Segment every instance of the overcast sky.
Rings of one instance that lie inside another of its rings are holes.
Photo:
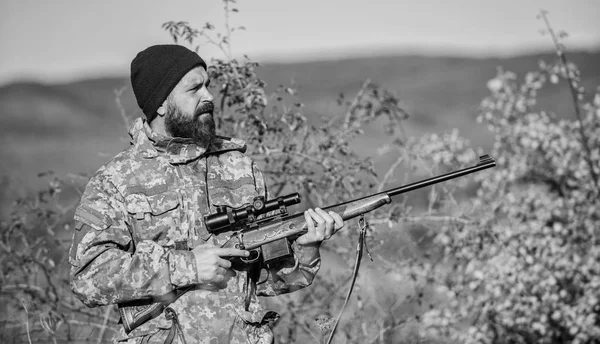
[[[384,51],[442,53],[446,52],[470,56],[505,56],[527,51],[551,48],[551,40],[538,33],[544,24],[535,18],[539,8],[547,9],[554,28],[567,31],[570,36],[565,42],[568,48],[600,49],[600,0],[324,0],[237,0],[239,12],[231,18],[234,26],[243,25],[247,30],[233,36],[234,54],[246,54],[260,62],[283,60],[300,60],[374,54]],[[168,20],[187,21],[199,29],[207,20],[222,29],[223,21],[222,1],[218,0],[109,0],[92,1],[71,0],[1,0],[0,5],[0,85],[20,78],[55,82],[109,75],[127,75],[130,62],[137,52],[152,44],[172,42],[160,25]],[[200,53],[206,60],[219,55],[215,49],[205,45]]]

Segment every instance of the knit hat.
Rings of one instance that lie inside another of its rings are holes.
[[[206,63],[198,54],[181,45],[170,44],[168,45],[154,45],[138,53],[131,63],[131,82],[134,94],[138,104],[147,118],[149,122],[153,120],[158,109],[184,75],[196,66],[201,66],[207,69]]]

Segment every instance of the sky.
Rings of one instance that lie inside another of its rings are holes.
[[[540,9],[545,9],[554,28],[570,34],[565,43],[568,49],[600,50],[600,0],[350,0],[238,0],[233,6],[240,11],[230,16],[230,26],[244,26],[246,30],[234,32],[231,40],[233,56],[247,55],[260,62],[313,60],[400,53],[446,54],[477,57],[506,56],[552,48],[551,38],[540,33],[545,24],[535,18]],[[222,0],[112,0],[92,1],[70,0],[1,0],[0,5],[0,85],[21,79],[45,82],[64,82],[92,77],[127,75],[130,62],[136,53],[153,44],[172,43],[171,37],[160,27],[166,21],[186,21],[196,28],[201,28],[207,21],[222,30],[225,24]],[[201,46],[200,55],[206,59],[224,56],[215,48],[206,44]]]

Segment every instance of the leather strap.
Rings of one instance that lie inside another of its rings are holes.
[[[342,315],[347,305],[351,295],[357,278],[360,265],[363,253],[363,248],[365,249],[371,261],[373,260],[366,246],[366,242],[365,241],[367,232],[365,231],[369,226],[365,219],[363,215],[361,215],[358,221],[360,231],[359,238],[356,250],[356,258],[352,276],[351,284],[343,304],[342,308],[339,313],[331,331],[328,339],[326,343],[329,344],[331,343],[337,328]]]
[[[244,286],[245,300],[244,304],[244,308],[247,312],[253,296],[255,295],[257,282],[260,277],[261,269],[261,262],[256,262],[248,265],[247,272],[246,282]]]
[[[164,311],[166,319],[171,321],[171,327],[169,330],[167,337],[164,342],[164,344],[172,344],[174,340],[176,335],[179,335],[182,344],[187,344],[176,313],[171,307],[166,307]]]

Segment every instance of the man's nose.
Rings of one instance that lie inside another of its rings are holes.
[[[214,98],[210,91],[205,87],[204,86],[204,91],[202,95],[202,101],[211,102],[215,101],[214,100]]]

